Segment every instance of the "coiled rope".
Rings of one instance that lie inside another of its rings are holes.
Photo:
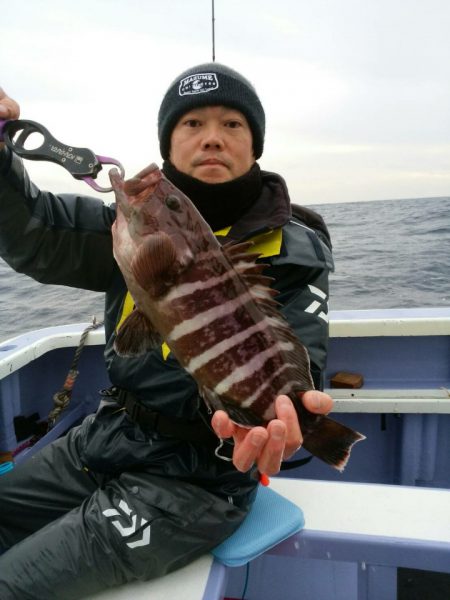
[[[53,396],[54,407],[48,415],[48,431],[52,429],[61,413],[66,409],[70,402],[74,385],[79,372],[77,368],[86,340],[90,332],[103,325],[103,321],[98,321],[94,315],[92,322],[82,333],[79,344],[75,352],[73,360],[62,388],[57,392]]]

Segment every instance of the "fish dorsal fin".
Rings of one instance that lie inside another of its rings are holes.
[[[241,242],[240,243],[230,242],[226,243],[222,248],[230,260],[232,260],[232,257],[236,255],[245,255],[250,248],[254,246],[254,242],[250,240],[249,241]],[[260,254],[256,255],[260,257]]]
[[[271,312],[268,308],[274,309],[280,305],[273,298],[278,295],[278,291],[270,287],[274,279],[261,274],[267,268],[267,264],[254,262],[261,254],[246,252],[254,245],[252,241],[235,244],[230,243],[223,246],[223,251],[235,270],[247,286],[254,300],[265,313]]]
[[[275,300],[279,292],[269,286],[275,279],[263,275],[262,271],[269,265],[254,262],[261,255],[248,252],[253,246],[252,242],[243,242],[245,243],[232,245],[228,244],[223,247],[224,252],[248,288],[249,292],[257,306],[269,319],[273,331],[279,341],[287,343],[292,346],[292,350],[287,351],[287,359],[291,367],[291,373],[299,389],[304,390],[315,388],[310,373],[310,364],[308,352],[292,330],[288,322],[280,311],[280,303]]]
[[[159,334],[155,329],[149,319],[136,308],[123,322],[118,331],[114,344],[114,348],[118,355],[123,356],[138,356],[161,346],[162,340]]]

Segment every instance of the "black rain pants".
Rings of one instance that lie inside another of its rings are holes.
[[[76,446],[76,428],[64,437],[49,445],[29,460],[0,478],[0,554],[0,600],[71,600],[137,579],[146,580],[160,576],[183,566],[210,550],[231,534],[245,517],[245,511],[196,485],[135,469],[112,477],[86,470],[80,460]]]

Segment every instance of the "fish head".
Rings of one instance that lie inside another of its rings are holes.
[[[111,182],[116,196],[118,217],[126,220],[130,234],[135,239],[163,233],[171,238],[176,247],[184,251],[188,248],[194,253],[200,241],[212,235],[209,227],[188,197],[171,183],[162,173],[156,164],[152,164],[132,179],[124,181],[117,169],[112,169],[110,173]]]
[[[134,220],[139,220],[141,212],[149,212],[151,209],[151,197],[157,184],[161,177],[160,172],[156,164],[152,164],[131,179],[125,181],[119,172],[116,168],[111,169],[109,173],[110,180],[114,191],[117,204],[117,211],[118,215],[123,215],[128,223]]]
[[[119,172],[114,169],[110,172],[110,178],[117,201],[116,219],[112,227],[113,253],[127,283],[128,288],[136,301],[140,289],[148,291],[152,298],[162,298],[170,288],[178,283],[183,273],[187,273],[189,268],[195,264],[196,258],[199,254],[218,244],[209,226],[204,220],[191,201],[163,175],[156,165],[150,165],[134,178],[124,181]]]

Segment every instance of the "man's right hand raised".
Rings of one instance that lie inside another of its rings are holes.
[[[17,102],[8,96],[0,86],[0,119],[5,120],[18,119],[20,115],[20,108]],[[4,143],[0,141],[0,150],[4,147]]]

